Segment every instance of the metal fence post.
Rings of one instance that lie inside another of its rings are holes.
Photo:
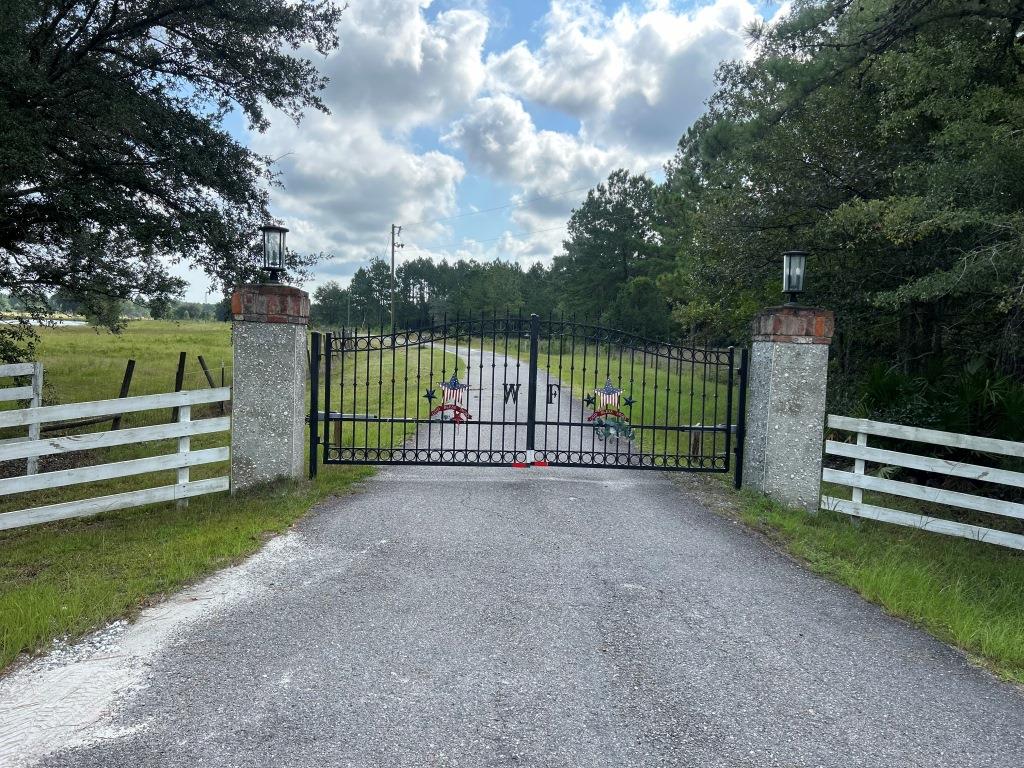
[[[744,449],[746,434],[746,402],[748,379],[749,349],[743,348],[740,355],[739,382],[739,387],[737,407],[737,425],[735,447],[735,458],[734,487],[738,489],[742,488],[743,476]]]
[[[319,441],[319,401],[321,336],[319,332],[313,332],[311,336],[310,351],[310,388],[311,386],[309,425],[309,478],[314,480],[317,476],[319,459],[318,453]]]

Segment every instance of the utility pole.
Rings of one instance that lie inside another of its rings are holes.
[[[390,282],[391,304],[391,332],[393,336],[396,332],[395,315],[396,288],[395,283],[396,278],[395,265],[395,256],[396,248],[404,248],[404,244],[396,242],[397,238],[401,234],[402,227],[394,224],[391,224],[391,265]]]

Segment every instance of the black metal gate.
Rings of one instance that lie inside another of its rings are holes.
[[[655,341],[576,320],[491,314],[470,319],[444,320],[437,325],[394,333],[347,331],[341,334],[312,334],[311,354],[310,473],[315,476],[318,463],[611,467],[727,473],[735,456],[738,486],[742,459],[747,350],[694,348]]]

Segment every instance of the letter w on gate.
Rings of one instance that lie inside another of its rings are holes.
[[[507,404],[510,399],[517,404],[518,402],[518,396],[521,386],[520,384],[503,383],[504,393],[504,403]]]

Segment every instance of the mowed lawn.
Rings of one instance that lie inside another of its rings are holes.
[[[218,568],[236,562],[255,551],[267,537],[284,530],[324,497],[339,493],[373,472],[367,467],[321,466],[316,482],[282,482],[268,488],[235,496],[217,494],[191,499],[186,510],[163,504],[0,532],[0,670],[21,653],[44,649],[54,638],[75,637],[140,608]],[[137,360],[130,395],[173,391],[179,351],[188,353],[184,389],[208,387],[196,356],[202,354],[218,386],[223,362],[225,384],[231,384],[230,324],[136,320],[119,336],[85,327],[43,328],[37,356],[45,365],[46,405],[117,397],[127,358]],[[173,470],[0,498],[0,512],[173,483]],[[41,459],[41,472],[173,452],[177,442],[168,440]],[[125,428],[170,421],[170,409],[125,415]],[[192,438],[193,449],[227,445],[230,437],[226,433]],[[193,479],[227,474],[227,462],[191,469]],[[383,411],[391,409],[392,390],[384,387],[372,406]],[[220,415],[217,405],[193,408],[193,418]],[[409,392],[407,403],[396,404],[396,409],[415,408],[417,393]],[[109,422],[76,431],[109,430]],[[23,472],[23,465],[5,467],[7,475]],[[406,437],[405,429],[394,431],[395,445]]]

